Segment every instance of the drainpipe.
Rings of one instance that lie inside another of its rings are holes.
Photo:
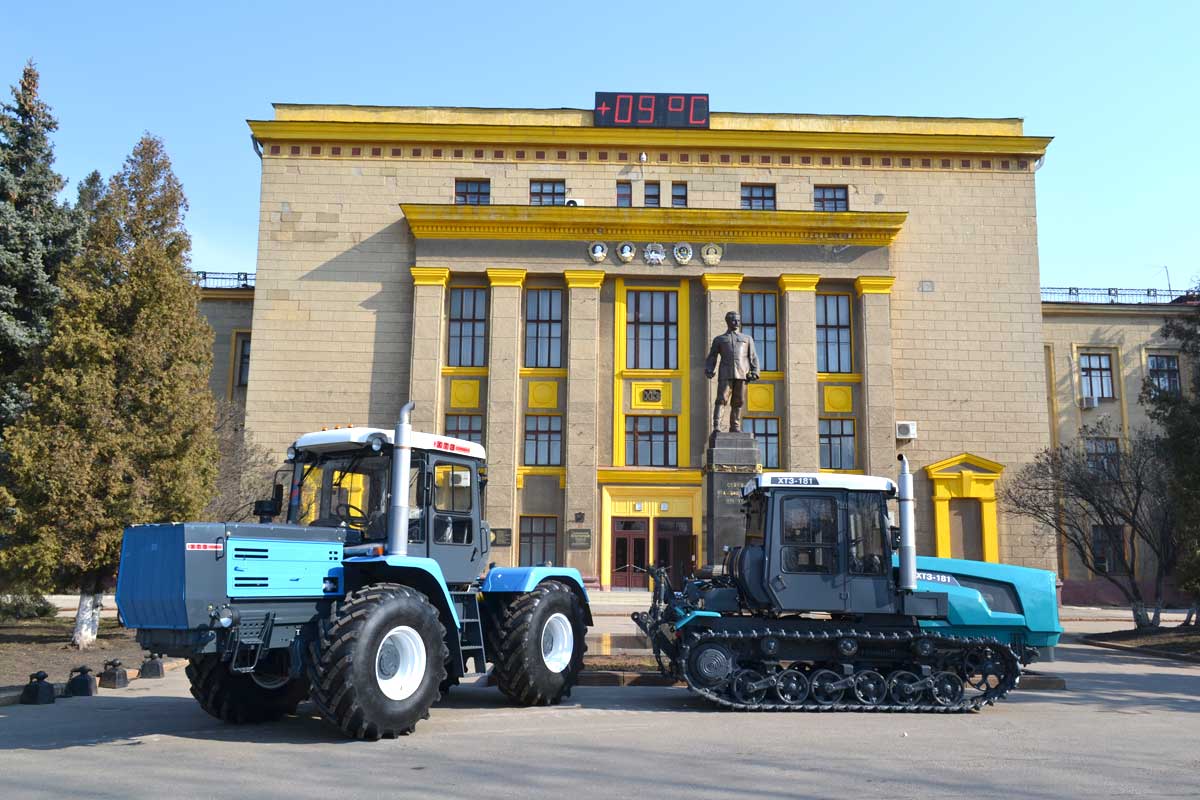
[[[403,406],[394,432],[393,462],[387,536],[387,555],[408,556],[408,537],[411,449],[411,431],[410,416],[415,404],[410,401]]]
[[[899,589],[903,592],[915,592],[917,582],[916,569],[915,534],[913,479],[906,456],[902,454],[898,456],[901,466],[898,478],[898,495],[900,523],[899,574]]]

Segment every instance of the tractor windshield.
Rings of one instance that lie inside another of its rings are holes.
[[[390,453],[356,452],[350,453],[333,453],[321,455],[316,460],[297,464],[294,498],[289,514],[289,522],[318,527],[345,527],[358,534],[348,536],[348,540],[381,540],[386,538],[388,504],[390,492],[390,472],[392,460]],[[410,513],[419,513],[419,506],[416,501],[417,471],[415,466],[410,474]]]

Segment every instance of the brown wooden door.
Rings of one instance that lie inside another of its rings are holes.
[[[655,565],[668,569],[669,579],[673,588],[678,589],[692,572],[693,542],[691,520],[687,518],[657,518],[655,522]]]
[[[949,509],[950,513],[951,558],[983,561],[982,523],[981,504],[977,499],[950,499]]]
[[[649,586],[647,570],[649,566],[648,550],[649,542],[648,520],[636,518],[615,518],[612,524],[613,552],[611,584],[613,589],[645,589]]]

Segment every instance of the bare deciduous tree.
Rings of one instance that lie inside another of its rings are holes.
[[[266,499],[271,495],[273,476],[277,465],[265,449],[247,440],[244,434],[244,413],[240,406],[227,400],[220,400],[217,405],[215,429],[219,453],[219,464],[214,496],[204,510],[204,518],[212,521],[231,522],[245,521],[252,518],[253,505],[256,500]]]
[[[1113,584],[1128,601],[1137,627],[1158,627],[1165,580],[1175,566],[1178,550],[1176,513],[1170,490],[1170,472],[1161,437],[1142,429],[1120,443],[1117,453],[1089,452],[1084,443],[1090,439],[1111,440],[1115,438],[1105,424],[1081,428],[1079,440],[1045,450],[1011,477],[1001,488],[1001,501],[1011,513],[1030,518],[1055,531],[1068,544],[1089,571]],[[1146,598],[1140,580],[1151,567],[1153,574],[1151,597]],[[1102,557],[1097,551],[1096,542],[1105,545]]]

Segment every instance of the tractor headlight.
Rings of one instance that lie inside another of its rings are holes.
[[[220,608],[216,615],[216,621],[221,627],[227,629],[233,627],[237,620],[237,612],[227,605]]]
[[[384,443],[384,437],[377,435],[370,437],[369,446],[374,453],[379,453],[382,451]]]
[[[288,446],[286,453],[286,459],[288,462],[292,462],[295,460],[298,450],[293,446]]]

